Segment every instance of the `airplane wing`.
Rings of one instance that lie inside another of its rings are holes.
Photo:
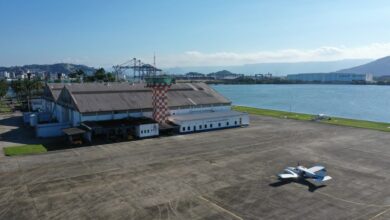
[[[311,172],[314,173],[315,173],[322,170],[325,170],[325,167],[323,166],[314,166],[310,168],[307,169]]]
[[[284,169],[283,173],[280,173],[277,175],[279,179],[284,179],[297,178],[298,176],[299,175],[288,168],[287,168],[285,169]]]
[[[289,174],[281,173],[283,174],[278,174],[278,177],[282,179],[296,178],[297,176],[293,174]]]

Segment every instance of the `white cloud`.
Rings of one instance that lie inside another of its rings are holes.
[[[273,51],[262,51],[250,53],[221,52],[211,53],[205,53],[197,51],[188,51],[182,54],[160,57],[159,59],[160,66],[166,67],[181,66],[207,66],[230,65],[236,65],[256,63],[275,62],[291,62],[314,61],[328,61],[346,59],[364,59],[368,58],[373,59],[390,55],[390,43],[374,43],[369,45],[356,47],[349,47],[341,46],[337,47],[333,46],[325,46],[308,50],[296,49],[288,49]]]

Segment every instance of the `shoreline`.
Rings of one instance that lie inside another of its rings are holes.
[[[315,120],[316,115],[301,113],[281,111],[277,110],[265,109],[251,107],[234,105],[232,108],[233,110],[238,111],[245,112],[249,114],[265,116],[278,118],[285,119],[289,119],[305,121],[316,121],[314,122],[329,124],[341,126],[345,126],[359,128],[374,130],[386,132],[390,132],[390,123],[362,120],[345,118],[328,116],[330,120],[326,119],[320,120]]]

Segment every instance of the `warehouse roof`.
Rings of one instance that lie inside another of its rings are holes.
[[[229,111],[231,110],[227,111],[215,111],[217,112],[212,111],[195,113],[179,115],[173,115],[169,116],[168,120],[174,122],[191,121],[203,120],[212,119],[218,119],[222,118],[238,116],[247,115],[247,113],[240,112],[234,111]]]
[[[64,88],[64,84],[62,83],[46,83],[45,88],[44,86],[43,98],[54,101],[58,101],[57,100],[60,94],[62,89]]]
[[[75,109],[82,113],[105,112],[115,111],[144,110],[152,109],[152,91],[150,88],[146,88],[144,84],[114,83],[76,83],[74,84],[66,84],[59,97],[58,103]],[[231,103],[228,99],[219,94],[207,85],[203,83],[180,83],[172,85],[172,86],[168,92],[168,104],[170,108],[176,108],[192,106],[215,105],[227,105]]]

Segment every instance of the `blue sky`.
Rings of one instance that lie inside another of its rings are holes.
[[[382,0],[363,1],[355,0],[329,0],[325,1],[301,0],[290,1],[286,0],[272,1],[250,0],[141,0],[137,1],[113,0],[109,1],[101,0],[0,0],[0,65],[4,66],[37,63],[46,63],[65,62],[82,63],[94,66],[110,66],[137,57],[141,58],[146,62],[152,62],[153,53],[156,53],[159,66],[167,67],[180,66],[233,65],[248,63],[269,62],[286,62],[359,58],[377,58],[390,54],[390,1]]]

